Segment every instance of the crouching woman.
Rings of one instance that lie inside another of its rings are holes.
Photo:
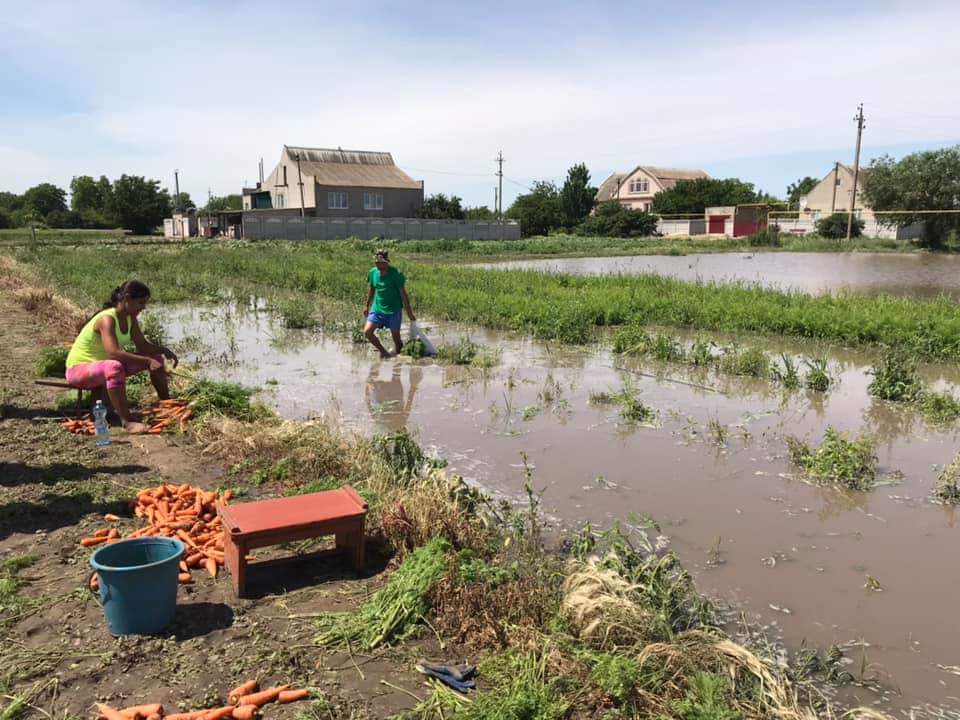
[[[92,390],[105,387],[111,404],[121,419],[124,428],[131,433],[143,433],[147,429],[144,424],[134,421],[129,408],[126,391],[126,377],[148,370],[152,384],[160,399],[169,399],[168,380],[164,365],[164,357],[168,358],[176,365],[178,359],[172,351],[149,342],[144,336],[137,320],[150,299],[150,290],[145,284],[131,279],[115,289],[103,308],[86,323],[73,343],[66,362],[66,380],[75,387]],[[135,352],[129,352],[123,348],[133,345]]]

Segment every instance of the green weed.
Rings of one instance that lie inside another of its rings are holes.
[[[471,365],[477,357],[480,352],[480,346],[466,337],[460,339],[458,343],[452,346],[444,345],[437,348],[437,352],[436,359],[440,362],[458,365]]]
[[[920,411],[929,422],[940,424],[948,423],[960,417],[960,401],[950,393],[923,390],[918,399]]]
[[[807,443],[794,437],[786,438],[791,461],[805,470],[808,475],[819,482],[834,484],[853,490],[871,490],[876,478],[876,465],[875,442],[867,436],[850,439],[829,425],[820,444],[816,449],[812,449]]]
[[[766,353],[757,348],[744,348],[730,347],[720,357],[719,366],[721,371],[729,374],[765,378],[770,375],[770,361]]]
[[[938,477],[936,486],[934,491],[934,495],[939,501],[949,504],[960,504],[960,454],[958,454],[949,465],[944,467]]]
[[[292,300],[280,302],[274,307],[282,320],[284,327],[290,329],[305,329],[317,327],[320,323],[314,315],[312,308],[302,301]]]
[[[30,567],[37,561],[38,557],[34,555],[21,555],[5,560],[0,566],[0,621],[6,614],[14,614],[22,609],[29,601],[20,596],[19,592],[22,586],[22,582],[18,577],[19,572]]]
[[[657,414],[655,410],[641,401],[639,397],[639,393],[630,383],[625,383],[621,390],[615,393],[608,392],[590,393],[589,402],[595,405],[618,405],[621,418],[630,423],[650,423],[656,420]]]
[[[730,697],[732,690],[729,679],[721,675],[705,672],[697,672],[691,679],[685,698],[673,703],[672,707],[677,716],[683,720],[738,720],[742,715],[730,707]]]
[[[774,380],[780,383],[787,389],[797,389],[800,385],[799,367],[792,355],[783,352],[779,354],[779,363],[775,362],[770,364],[770,372]]]
[[[205,379],[198,379],[191,382],[184,394],[197,414],[214,412],[238,419],[251,421],[263,418],[271,413],[263,406],[250,402],[257,389],[245,387],[235,383],[214,381]]]
[[[386,465],[397,480],[407,482],[417,475],[428,460],[419,445],[405,428],[392,434],[376,435],[372,441],[372,447],[374,452]]]
[[[707,433],[712,443],[720,447],[724,447],[729,436],[729,429],[716,418],[711,418],[708,422],[707,429]]]
[[[715,364],[715,358],[713,354],[714,343],[698,337],[693,343],[687,356],[688,362],[695,367],[707,367]]]
[[[634,692],[640,677],[640,667],[636,660],[631,658],[609,653],[594,653],[587,659],[591,669],[591,680],[601,689],[621,706],[627,704]]]
[[[39,378],[50,378],[54,377],[61,378],[65,376],[66,370],[66,361],[69,351],[67,347],[54,347],[42,348],[34,366],[35,375]]]
[[[322,646],[336,646],[346,643],[364,650],[371,650],[381,645],[404,640],[418,632],[420,620],[430,611],[427,602],[428,593],[447,568],[447,555],[450,550],[450,542],[441,538],[434,538],[411,553],[407,558],[388,578],[385,585],[356,610],[345,613],[325,613],[316,621],[320,632],[315,640]]]
[[[805,386],[809,389],[821,392],[825,392],[834,381],[829,373],[827,361],[825,358],[804,358],[803,362],[807,368],[807,372],[804,381]]]
[[[167,346],[169,338],[159,312],[151,311],[142,316],[139,320],[144,337],[149,341],[160,346]]]
[[[669,336],[658,334],[653,339],[647,352],[655,358],[662,361],[669,362],[682,362],[686,359],[686,354],[682,345]]]
[[[910,402],[918,399],[923,389],[921,380],[917,372],[917,362],[901,350],[888,349],[883,353],[879,362],[867,372],[874,377],[868,387],[868,394],[884,400]]]

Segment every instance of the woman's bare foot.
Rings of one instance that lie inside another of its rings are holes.
[[[147,432],[148,428],[145,424],[133,421],[123,421],[123,427],[126,432],[130,434],[143,434]]]

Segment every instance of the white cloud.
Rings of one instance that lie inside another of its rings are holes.
[[[43,62],[61,64],[83,102],[79,117],[43,117],[43,132],[74,139],[75,152],[61,140],[55,153],[34,134],[17,129],[13,148],[37,160],[26,174],[22,165],[0,164],[0,186],[23,190],[41,170],[64,186],[78,172],[136,173],[168,179],[177,166],[191,194],[237,192],[243,180],[254,181],[260,155],[270,171],[283,143],[390,150],[402,166],[490,174],[490,179],[424,174],[428,191],[458,192],[471,203],[490,203],[496,150],[504,149],[507,175],[523,180],[561,176],[572,162],[586,161],[598,180],[611,170],[641,163],[695,166],[744,157],[757,157],[758,178],[768,171],[761,158],[852,145],[854,105],[863,99],[868,119],[865,147],[937,140],[954,135],[960,110],[951,75],[960,64],[960,48],[952,37],[960,12],[953,4],[935,8],[898,9],[859,18],[833,18],[812,14],[808,24],[782,24],[763,14],[755,25],[733,24],[651,38],[627,27],[616,37],[576,37],[565,54],[562,39],[538,38],[531,27],[530,44],[510,55],[491,58],[483,46],[465,43],[459,54],[449,35],[434,44],[401,36],[393,43],[387,28],[367,29],[314,8],[309,18],[279,7],[243,5],[236,12],[195,5],[174,14],[122,5],[82,10],[68,5],[55,24],[20,18],[22,42],[41,40],[48,50]],[[822,167],[810,167],[797,174],[821,175]],[[507,199],[520,188],[507,184]]]

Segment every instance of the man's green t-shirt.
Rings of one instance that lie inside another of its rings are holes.
[[[368,275],[369,283],[375,292],[373,304],[371,308],[371,312],[388,315],[401,311],[403,308],[400,290],[405,286],[405,275],[395,268],[390,267],[388,273],[382,277],[378,268],[372,267]]]

